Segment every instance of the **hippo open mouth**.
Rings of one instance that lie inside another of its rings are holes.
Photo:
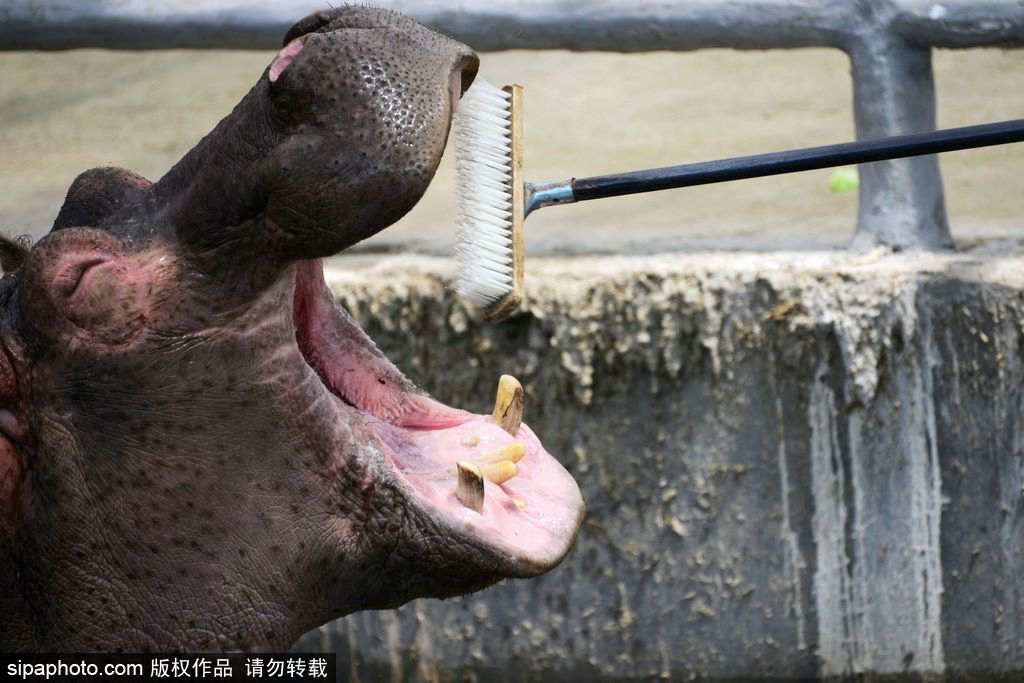
[[[521,421],[521,388],[502,380],[495,418],[445,406],[420,391],[385,357],[333,297],[323,278],[323,260],[392,225],[419,201],[438,168],[458,99],[474,78],[479,63],[473,51],[395,12],[350,6],[315,14],[297,23],[251,91],[216,127],[156,183],[120,168],[95,168],[76,177],[50,233],[29,249],[0,238],[0,557],[0,649],[97,650],[285,648],[308,629],[357,610],[396,606],[417,597],[454,595],[550,569],[568,552],[581,522],[583,503],[573,480]]]
[[[558,561],[572,545],[584,509],[577,483],[547,451],[525,423],[510,434],[490,415],[477,415],[445,405],[421,393],[380,353],[373,342],[335,301],[324,280],[321,260],[309,260],[296,265],[293,316],[298,347],[307,363],[315,370],[326,390],[336,397],[337,410],[353,414],[372,432],[393,473],[407,493],[431,514],[439,516],[452,532],[471,536],[506,557],[516,575],[541,573]],[[481,467],[483,496],[476,511],[459,498],[458,462],[462,461]]]

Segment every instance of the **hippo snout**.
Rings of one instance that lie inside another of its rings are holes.
[[[475,79],[480,60],[469,47],[433,31],[396,12],[371,8],[351,7],[315,13],[295,24],[258,83],[229,117],[161,182],[169,197],[189,193],[187,200],[170,206],[166,215],[184,242],[195,246],[212,268],[264,257],[269,249],[284,261],[332,255],[374,234],[401,218],[419,201],[433,177],[443,153],[458,100]],[[241,241],[249,253],[238,254]]]

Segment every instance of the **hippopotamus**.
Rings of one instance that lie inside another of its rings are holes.
[[[458,101],[477,75],[478,57],[469,48],[391,10],[349,7],[316,13],[296,23],[284,37],[282,48],[237,107],[156,183],[117,167],[92,169],[75,178],[50,232],[33,245],[5,238],[0,243],[0,651],[284,650],[307,630],[357,610],[394,608],[416,597],[447,597],[481,589],[506,577],[532,577],[553,568],[571,548],[584,510],[576,482],[514,413],[521,407],[522,387],[502,385],[495,415],[477,415],[436,401],[399,371],[332,296],[323,277],[322,261],[391,225],[419,201],[438,167]]]

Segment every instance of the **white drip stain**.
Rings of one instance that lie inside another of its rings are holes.
[[[813,528],[817,549],[814,581],[819,631],[822,675],[847,675],[860,672],[895,673],[906,671],[941,672],[946,668],[940,624],[943,582],[940,548],[942,496],[932,373],[940,362],[929,320],[917,321],[913,286],[899,296],[897,324],[906,344],[920,344],[919,353],[901,354],[891,365],[896,402],[892,419],[898,422],[898,429],[881,429],[865,422],[865,410],[857,404],[838,411],[834,392],[827,382],[828,361],[821,359],[812,388],[808,418],[812,430],[811,459],[815,509]],[[845,458],[840,442],[839,420],[844,418],[847,438]],[[884,456],[886,443],[877,443],[878,438],[890,439],[891,452]],[[847,381],[846,391],[856,397],[859,388]]]
[[[401,639],[401,626],[398,614],[394,611],[382,611],[380,619],[384,622],[385,630],[386,649],[389,658],[391,679],[393,683],[400,683],[405,680],[402,654],[404,650]]]
[[[814,581],[819,637],[818,649],[822,675],[845,675],[859,670],[858,651],[862,639],[854,632],[852,608],[853,601],[850,562],[846,552],[845,530],[847,518],[845,503],[846,485],[838,439],[834,393],[827,383],[827,362],[822,358],[816,371],[808,408],[808,417],[811,428],[811,467],[812,489],[815,504],[812,525],[816,548],[816,566]]]
[[[783,542],[784,564],[790,594],[787,600],[787,612],[792,613],[796,623],[798,648],[802,651],[807,650],[802,593],[802,574],[807,566],[799,548],[798,538],[791,525],[789,500],[790,490],[787,456],[786,452],[783,414],[781,397],[776,390],[776,412],[780,429],[778,451],[778,459],[783,517],[780,531]]]
[[[436,627],[431,622],[422,600],[414,602],[414,610],[416,622],[416,631],[414,646],[418,655],[418,680],[428,683],[437,683],[441,678],[431,632]]]
[[[1001,500],[999,510],[1001,519],[999,557],[1005,573],[1003,597],[994,606],[997,616],[997,635],[1001,651],[1012,666],[1018,666],[1022,656],[1021,623],[1017,587],[1021,585],[1022,563],[1019,551],[1021,521],[1017,512],[1024,492],[1024,427],[1021,423],[1023,394],[1013,399],[1015,392],[1010,388],[1020,384],[1019,361],[1012,340],[1016,337],[1013,321],[1015,316],[1007,316],[1002,304],[996,302],[993,309],[995,325],[1004,327],[993,331],[991,352],[997,359],[998,385],[991,394],[992,424],[1005,425],[1012,424],[1011,448],[1004,458],[997,458]],[[981,550],[976,545],[974,551]]]
[[[350,663],[349,680],[353,683],[361,683],[361,677],[359,676],[358,661],[356,654],[358,651],[358,636],[356,632],[356,621],[352,618],[337,622],[346,626],[346,632],[350,655]]]
[[[867,670],[888,674],[903,671],[941,672],[945,669],[941,630],[941,603],[943,582],[940,549],[940,528],[942,501],[932,375],[939,361],[929,320],[917,321],[915,301],[916,288],[909,286],[897,301],[897,323],[906,345],[917,344],[920,352],[901,354],[892,364],[898,429],[885,431],[895,436],[890,457],[881,461],[878,450],[861,447],[866,438],[878,438],[862,420],[863,410],[852,411],[849,422],[851,468],[856,509],[871,514],[858,513],[854,542],[858,558],[854,573],[855,599],[862,615]],[[876,462],[864,463],[862,454],[875,451]]]
[[[915,577],[920,578],[916,589],[919,624],[916,659],[923,660],[915,665],[926,671],[941,671],[945,669],[941,627],[941,613],[943,586],[940,537],[942,508],[941,472],[938,451],[937,425],[933,383],[933,373],[940,363],[929,320],[922,325],[924,367],[919,368],[916,377],[915,394],[919,411],[913,415],[920,421],[906,431],[916,447],[909,451],[911,480],[910,484],[911,500],[910,518],[912,522],[911,546],[917,550],[913,556],[915,560]]]
[[[789,479],[789,465],[786,446],[785,417],[781,392],[776,379],[778,372],[773,355],[772,360],[772,371],[769,377],[771,393],[775,398],[775,414],[778,431],[778,446],[777,450],[782,517],[780,528],[780,536],[782,541],[784,580],[789,589],[785,601],[785,613],[792,616],[795,622],[798,649],[802,652],[807,651],[807,642],[803,595],[803,574],[806,569],[806,561],[800,549],[798,535],[793,529],[789,499],[792,492]]]

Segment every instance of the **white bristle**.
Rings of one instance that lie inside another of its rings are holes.
[[[502,299],[514,288],[514,268],[512,242],[512,200],[511,173],[512,155],[510,94],[478,78],[460,101],[454,123],[458,202],[458,227],[456,249],[458,272],[455,285],[456,291],[469,302],[480,307],[486,307]]]

